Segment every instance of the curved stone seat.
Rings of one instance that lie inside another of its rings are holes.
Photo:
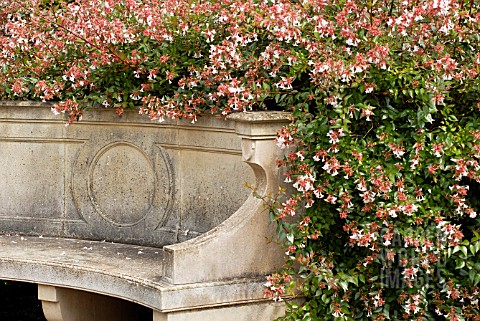
[[[118,298],[141,304],[157,311],[170,312],[180,310],[220,306],[224,304],[239,304],[264,299],[258,296],[261,291],[261,284],[264,280],[248,278],[217,282],[207,282],[200,284],[174,285],[164,281],[162,273],[162,263],[163,253],[161,249],[116,243],[45,237],[0,235],[0,276],[5,279],[26,281],[41,284],[87,291]]]
[[[178,122],[154,125],[136,115],[128,115],[119,121],[103,111],[95,112],[83,122],[66,129],[61,121],[49,114],[48,105],[3,103],[0,107],[0,148],[5,151],[0,163],[23,163],[22,171],[0,170],[0,179],[10,187],[0,191],[0,261],[0,279],[25,281],[39,284],[39,296],[48,321],[81,321],[136,320],[131,302],[151,308],[154,321],[214,320],[272,320],[283,313],[283,307],[263,298],[264,276],[282,265],[282,252],[272,240],[275,229],[261,200],[245,191],[242,182],[253,178],[258,194],[263,195],[278,191],[279,181],[275,161],[279,155],[273,140],[278,129],[289,121],[287,113],[242,113],[232,115],[226,123],[208,117],[194,126]],[[241,163],[243,159],[253,170],[253,176]],[[21,193],[34,199],[16,199]],[[124,175],[117,173],[122,169],[127,171]]]

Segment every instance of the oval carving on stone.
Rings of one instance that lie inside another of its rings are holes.
[[[145,244],[162,246],[175,240],[175,233],[165,227],[175,211],[175,170],[169,154],[156,141],[157,136],[150,133],[150,128],[135,128],[131,130],[123,127],[109,126],[105,132],[95,132],[75,153],[74,160],[71,166],[71,181],[69,185],[72,203],[66,205],[70,216],[79,220],[70,220],[66,226],[66,232],[68,236],[135,244]]]
[[[89,171],[89,193],[98,213],[106,220],[116,225],[123,226],[130,226],[136,224],[146,217],[153,205],[155,193],[155,173],[154,166],[146,155],[135,146],[125,143],[118,143],[107,146],[98,153],[93,161]]]

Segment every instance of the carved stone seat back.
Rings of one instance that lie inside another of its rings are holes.
[[[195,237],[212,229],[231,215],[244,203],[250,191],[243,186],[245,182],[254,183],[253,172],[242,160],[240,138],[234,133],[235,123],[204,116],[195,124],[184,121],[169,121],[159,124],[133,112],[127,112],[120,118],[110,110],[95,110],[88,112],[82,121],[66,127],[63,119],[53,115],[47,106],[36,103],[3,102],[0,106],[0,205],[0,231],[4,232],[98,240],[154,246],[177,243]]]

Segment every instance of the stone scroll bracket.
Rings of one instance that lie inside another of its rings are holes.
[[[212,230],[198,237],[185,242],[164,247],[164,279],[172,284],[183,284],[216,281],[244,277],[263,275],[273,272],[283,264],[283,254],[278,245],[271,241],[275,234],[275,225],[270,222],[268,213],[264,206],[263,201],[251,194],[244,204],[228,219]],[[277,192],[281,180],[276,164],[276,159],[281,156],[274,140],[279,129],[290,122],[291,114],[283,112],[246,112],[230,115],[228,119],[235,122],[236,134],[242,138],[242,153],[243,159],[254,171],[257,191],[261,196]],[[192,270],[192,263],[198,268]]]

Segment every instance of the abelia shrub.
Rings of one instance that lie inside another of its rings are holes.
[[[480,5],[475,0],[209,0],[106,0],[94,1],[0,0],[0,92],[3,99],[36,99],[55,102],[54,112],[69,114],[69,123],[80,118],[86,109],[99,104],[121,112],[126,108],[136,108],[153,119],[182,118],[194,119],[206,111],[223,117],[230,112],[254,109],[280,109],[292,111],[292,124],[280,131],[276,142],[288,155],[277,163],[285,168],[285,180],[293,192],[273,198],[270,204],[287,257],[285,268],[267,279],[265,295],[278,300],[293,293],[304,298],[289,304],[285,320],[479,320],[480,249],[479,212],[480,172],[480,79]]]
[[[303,35],[309,30],[310,43],[297,49],[305,59],[303,73],[298,75],[293,83],[294,123],[281,131],[277,140],[279,147],[294,147],[282,162],[287,167],[286,182],[291,183],[294,191],[286,200],[273,204],[272,213],[279,224],[288,259],[285,270],[269,278],[265,294],[279,300],[294,289],[304,296],[305,303],[290,303],[286,320],[479,320],[480,265],[479,204],[479,95],[480,48],[479,43],[480,20],[479,3],[471,1],[327,1],[323,3],[303,1]],[[301,76],[303,84],[295,86]],[[289,216],[298,217],[295,224]]]

